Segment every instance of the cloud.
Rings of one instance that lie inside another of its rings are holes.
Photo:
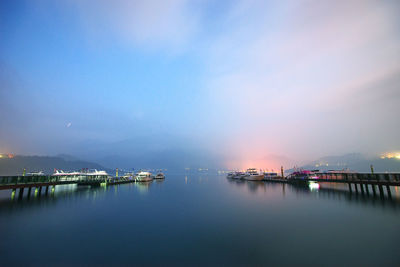
[[[129,53],[151,58],[152,64],[172,51],[186,52],[184,62],[174,65],[174,60],[178,61],[183,58],[173,53],[168,63],[176,67],[176,73],[168,74],[179,83],[184,79],[195,77],[200,81],[191,87],[189,82],[186,90],[191,93],[178,95],[166,109],[179,103],[190,102],[177,112],[164,111],[162,115],[150,112],[149,106],[106,110],[100,115],[81,118],[81,108],[74,121],[74,132],[68,131],[68,137],[74,133],[81,138],[122,139],[137,129],[130,126],[122,132],[119,128],[129,121],[138,121],[142,124],[162,124],[162,119],[171,115],[180,129],[170,129],[175,135],[181,131],[203,139],[201,143],[237,165],[250,164],[275,164],[279,161],[291,162],[291,158],[315,158],[323,155],[358,151],[365,152],[394,149],[400,149],[399,139],[396,135],[400,130],[398,121],[400,58],[399,5],[397,1],[314,1],[310,0],[290,1],[260,1],[242,0],[218,2],[212,1],[196,2],[185,0],[145,1],[67,0],[62,3],[52,4],[60,7],[63,22],[73,18],[79,27],[65,27],[73,31],[72,38],[87,38],[91,44],[103,44],[126,53],[126,61],[135,60]],[[188,78],[182,76],[181,69],[191,64],[198,64],[190,70],[195,73]],[[124,64],[109,67],[111,71],[129,73]],[[43,0],[46,14],[52,11],[50,1]],[[122,101],[123,96],[116,94],[114,102]],[[143,92],[143,98],[156,95]],[[166,87],[172,94],[177,91]],[[78,49],[84,56],[87,51]],[[187,101],[191,96],[197,101]],[[142,54],[143,50],[149,49],[148,53]],[[110,85],[113,78],[110,72]],[[67,120],[71,118],[68,111]]]
[[[116,37],[115,42],[120,39],[129,44],[135,46],[168,47],[168,48],[181,47],[186,44],[196,31],[198,24],[198,17],[195,12],[190,1],[186,0],[167,0],[163,1],[149,0],[136,0],[132,1],[122,0],[109,1],[103,0],[98,0],[78,1],[66,2],[78,10],[79,16],[82,23],[90,34],[100,36],[107,40],[112,36]]]
[[[332,2],[306,1],[289,2],[271,5],[270,3],[241,1],[227,17],[227,24],[231,25],[215,41],[211,49],[209,60],[210,79],[208,85],[210,96],[215,99],[214,108],[215,124],[224,127],[229,134],[226,139],[230,154],[236,154],[249,159],[261,159],[269,153],[288,154],[293,157],[311,157],[331,153],[341,153],[355,149],[366,151],[371,149],[376,150],[382,143],[375,125],[379,125],[397,133],[400,129],[392,106],[392,112],[383,112],[386,101],[395,101],[400,105],[400,99],[394,100],[392,95],[385,93],[385,83],[392,75],[400,73],[400,45],[398,28],[399,22],[393,10],[398,8],[395,3],[380,3],[372,1],[336,1]],[[359,95],[374,95],[382,101],[372,103]],[[400,146],[396,138],[392,136],[385,143]],[[370,109],[374,109],[373,115],[379,124],[371,124]],[[399,82],[392,79],[391,89],[400,86]],[[352,111],[357,101],[358,112]],[[369,138],[358,138],[361,133]],[[373,84],[384,85],[380,89]]]

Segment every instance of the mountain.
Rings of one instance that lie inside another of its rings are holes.
[[[28,173],[29,172],[42,171],[46,174],[52,174],[55,169],[60,169],[66,171],[74,171],[79,170],[85,168],[92,169],[105,170],[109,173],[112,173],[113,171],[105,168],[99,164],[96,163],[69,158],[72,160],[67,160],[61,157],[43,156],[20,156],[20,155],[13,158],[0,158],[0,175],[22,175],[24,167]]]
[[[134,137],[116,142],[83,142],[71,147],[69,153],[92,162],[96,162],[106,167],[113,169],[118,168],[127,170],[145,168],[166,168],[170,170],[180,170],[187,167],[194,168],[215,168],[223,166],[220,156],[207,149],[210,145],[185,138],[168,135],[162,135],[148,134],[146,135],[138,135]]]
[[[367,157],[361,154],[357,153],[352,153],[339,156],[329,156],[321,158],[301,167],[301,168],[306,169],[317,169],[321,171],[332,170],[339,170],[348,169],[360,172],[370,172],[371,170],[370,166],[373,165],[374,171],[377,172],[400,172],[400,160],[395,158],[391,158]],[[287,170],[289,173],[293,169]]]

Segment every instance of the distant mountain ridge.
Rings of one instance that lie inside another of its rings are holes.
[[[0,175],[22,175],[24,167],[27,172],[31,172],[42,171],[46,174],[52,174],[54,171],[54,169],[58,169],[66,171],[74,171],[79,170],[85,168],[92,169],[105,170],[111,174],[112,170],[105,168],[99,164],[91,162],[85,161],[80,160],[68,155],[54,156],[24,156],[18,155],[13,158],[4,158],[0,159]]]

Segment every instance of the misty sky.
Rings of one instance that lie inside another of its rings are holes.
[[[2,0],[0,4],[0,152],[49,155],[66,153],[87,158],[112,156],[119,157],[137,157],[143,152],[151,162],[151,154],[208,162],[218,162],[227,167],[247,167],[270,168],[289,161],[299,162],[324,156],[355,152],[374,154],[400,149],[400,15],[400,1],[388,1],[239,1],[168,1],[138,1],[64,0],[12,1]]]

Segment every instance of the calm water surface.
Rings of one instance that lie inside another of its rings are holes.
[[[319,189],[271,183],[231,181],[222,176],[212,175],[178,175],[168,174],[166,181],[93,188],[72,186],[59,186],[53,195],[10,200],[10,191],[0,191],[0,266],[19,265],[133,265],[300,265],[375,265],[396,266],[400,265],[400,255],[398,251],[400,240],[400,205],[397,188],[392,188],[392,200],[349,194],[346,189],[331,185],[322,185]]]

